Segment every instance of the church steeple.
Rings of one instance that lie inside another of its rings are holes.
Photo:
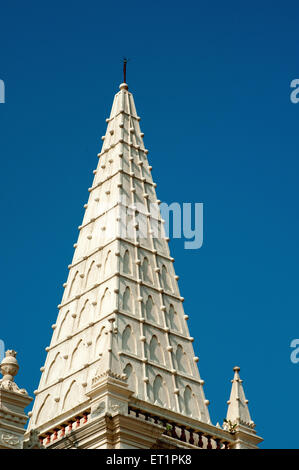
[[[75,248],[57,319],[50,344],[46,349],[47,353],[28,429],[37,429],[44,445],[67,447],[66,433],[76,431],[80,443],[86,447],[130,447],[175,446],[175,439],[202,447],[226,447],[233,439],[230,433],[211,425],[206,399],[193,348],[193,339],[190,334],[174,267],[174,260],[170,255],[154,183],[151,174],[152,168],[149,164],[133,96],[126,83],[121,83],[119,92],[115,95],[102,146],[89,195]],[[107,416],[113,417],[114,433],[110,434],[111,424],[107,425]],[[80,435],[82,424],[89,426],[89,434]],[[172,444],[167,441],[165,435],[171,433]]]
[[[89,190],[89,198],[82,223],[79,227],[79,235],[61,303],[50,346],[46,348],[48,352],[34,406],[30,426],[42,426],[87,401],[87,391],[95,379],[108,371],[122,381],[126,374],[128,386],[136,398],[209,423],[210,419],[203,390],[203,382],[200,378],[184,311],[173,263],[169,250],[160,213],[157,198],[145,147],[133,98],[126,83],[121,83],[119,92],[115,96],[105,135],[93,183]],[[158,228],[159,237],[154,231]]]

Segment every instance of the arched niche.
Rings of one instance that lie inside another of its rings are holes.
[[[127,325],[124,330],[122,334],[122,349],[124,350],[132,353],[135,354],[135,343],[134,338],[132,332],[131,326],[129,325]]]
[[[86,356],[85,358],[86,352],[85,345],[82,339],[77,343],[77,344],[74,350],[73,351],[71,358],[70,366],[71,370],[76,370],[81,368],[86,361]]]
[[[63,404],[63,410],[66,411],[71,409],[75,407],[78,403],[80,399],[80,389],[76,381],[74,380],[71,384],[65,396]]]
[[[99,358],[102,357],[107,348],[108,335],[106,334],[106,330],[104,326],[103,326],[96,340],[95,353],[95,358]]]
[[[49,384],[58,380],[62,372],[63,360],[59,352],[56,355],[49,368],[45,383]]]
[[[35,422],[36,425],[41,424],[42,424],[55,416],[56,404],[50,394],[47,394],[47,395],[44,400],[39,409]]]
[[[133,305],[131,291],[129,287],[126,287],[124,293],[123,292],[122,306],[123,310],[130,312],[132,312],[132,307]]]
[[[109,250],[106,256],[106,258],[104,264],[104,277],[110,276],[108,275],[111,274],[112,271],[111,260],[112,259],[111,250]]]
[[[146,317],[148,320],[153,322],[157,322],[157,309],[154,303],[151,295],[148,296],[145,306],[146,316]]]
[[[70,311],[68,310],[64,316],[62,320],[58,329],[57,338],[57,340],[62,339],[67,335],[70,334]]]
[[[173,305],[171,304],[170,304],[167,315],[168,319],[168,323],[169,327],[173,330],[180,331],[179,322],[178,316],[176,311],[175,310]]]
[[[161,364],[164,364],[163,356],[161,347],[159,343],[156,335],[153,335],[150,342],[149,347],[149,352],[150,360]]]
[[[152,284],[153,282],[153,280],[151,267],[149,263],[149,261],[147,257],[144,257],[142,264],[141,270],[142,274],[143,281]]]
[[[166,406],[168,405],[166,391],[164,385],[163,380],[161,375],[157,375],[154,380],[153,384],[153,388],[154,402],[155,403],[161,406]]]
[[[176,361],[178,369],[179,370],[182,372],[189,374],[191,373],[190,364],[188,357],[182,346],[180,344],[177,346],[176,353]]]
[[[68,298],[75,296],[78,290],[80,281],[79,273],[77,270],[71,282],[70,289],[69,288]]]
[[[95,260],[94,259],[91,263],[86,276],[86,280],[85,285],[86,287],[90,285],[91,284],[95,284],[97,280],[98,274],[98,268],[97,268]]]
[[[129,250],[125,250],[125,254],[124,252],[122,263],[123,261],[123,272],[126,274],[132,274],[132,267],[131,256]]]
[[[123,373],[126,374],[127,378],[128,387],[134,392],[136,393],[136,375],[131,364],[129,363],[128,362],[123,370]]]
[[[183,396],[184,404],[184,408],[185,414],[190,416],[194,414],[194,399],[191,388],[188,384],[185,388]]]
[[[78,318],[78,325],[76,326],[80,327],[86,324],[87,324],[87,322],[91,320],[89,317],[90,307],[89,300],[87,299],[84,304],[79,313]]]
[[[170,277],[166,267],[164,266],[166,265],[162,265],[161,272],[161,279],[162,285],[165,290],[172,291]]]
[[[106,288],[103,295],[101,299],[100,306],[100,315],[102,316],[110,312],[111,310],[111,294],[108,288]]]

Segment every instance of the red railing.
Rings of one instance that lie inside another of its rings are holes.
[[[87,411],[80,414],[74,418],[60,424],[56,427],[51,430],[44,433],[39,436],[40,444],[44,446],[47,446],[52,443],[65,437],[74,430],[82,426],[88,422],[90,414],[90,410]]]

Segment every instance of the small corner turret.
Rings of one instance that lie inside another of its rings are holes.
[[[227,403],[228,407],[226,419],[224,421],[223,428],[231,433],[235,435],[235,444],[230,446],[231,448],[240,449],[252,449],[257,448],[257,445],[264,440],[256,435],[255,425],[250,416],[248,405],[248,400],[246,399],[243,387],[243,380],[241,380],[239,373],[241,368],[237,366],[233,368],[234,372],[234,377],[232,383],[230,398]]]

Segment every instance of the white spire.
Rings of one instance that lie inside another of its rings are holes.
[[[192,417],[206,423],[211,422],[203,390],[203,382],[200,377],[189,332],[173,264],[164,230],[151,172],[135,106],[133,96],[128,90],[127,84],[123,83],[115,96],[105,135],[99,161],[89,195],[75,250],[64,292],[53,334],[39,385],[29,427],[38,427],[44,430],[65,418],[82,412],[89,404],[93,386],[109,375],[132,391],[134,401],[139,400],[139,405],[148,403]]]
[[[228,409],[226,419],[224,422],[223,428],[231,433],[235,440],[230,445],[230,449],[256,449],[258,445],[264,440],[256,434],[254,422],[251,419],[248,407],[248,401],[245,397],[242,381],[239,375],[240,367],[234,367],[234,377],[232,381],[232,387],[229,401],[228,402]]]
[[[226,418],[227,422],[234,424],[241,424],[249,426],[254,428],[254,424],[251,419],[248,407],[248,401],[245,397],[245,395],[242,383],[243,383],[239,375],[240,367],[236,366],[233,370],[234,370],[234,377],[232,381],[232,386],[231,391],[230,398],[228,402],[228,409]]]

